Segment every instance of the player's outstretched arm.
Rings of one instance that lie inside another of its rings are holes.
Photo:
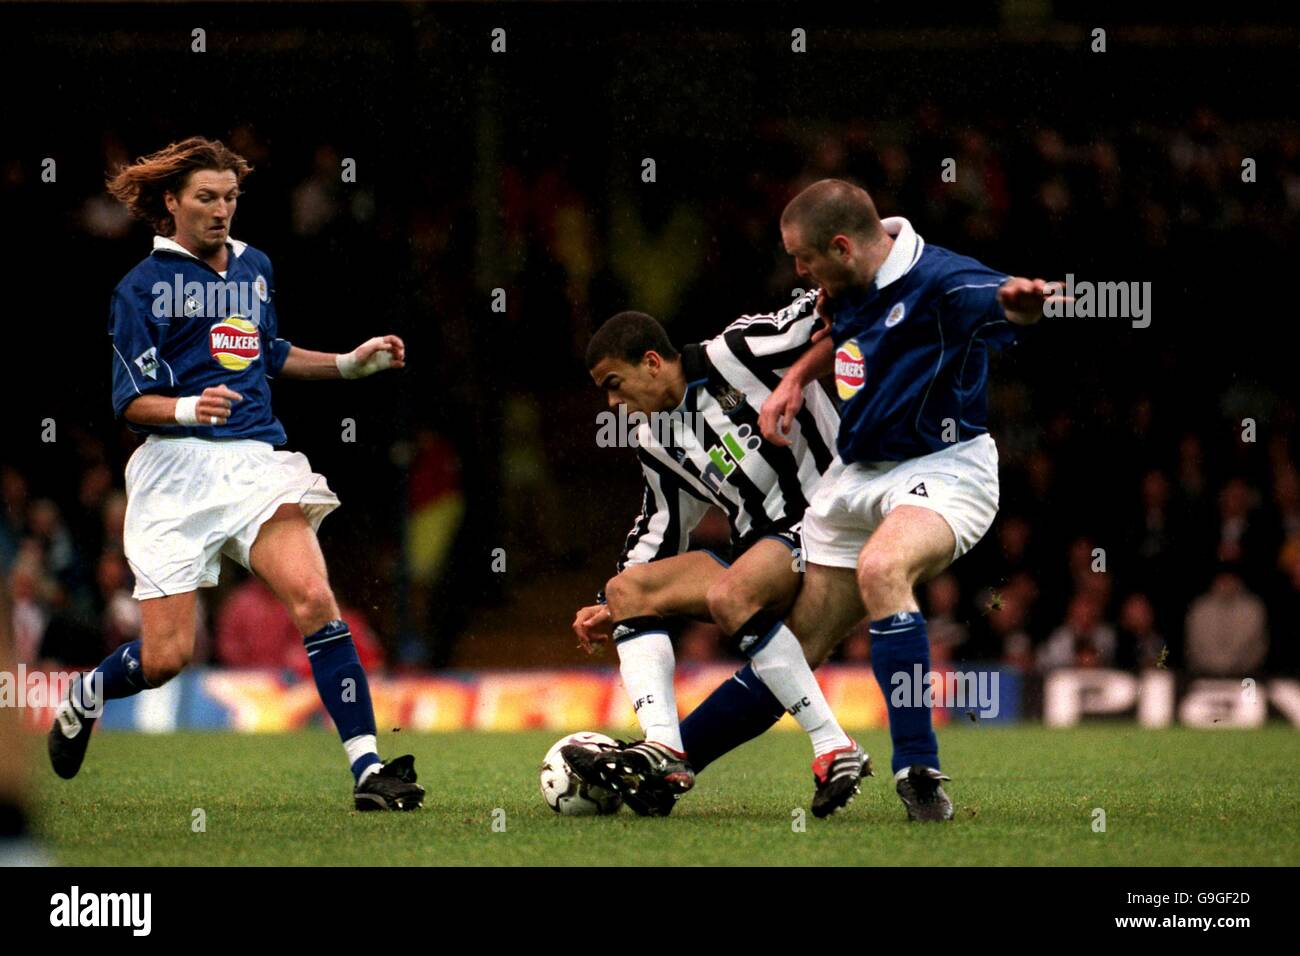
[[[401,338],[392,334],[371,338],[349,353],[315,352],[295,346],[291,346],[280,373],[280,377],[305,379],[352,379],[365,377],[389,368],[399,369],[404,367],[405,347]]]
[[[1000,286],[997,291],[998,301],[1002,307],[1008,321],[1020,325],[1032,325],[1042,318],[1045,303],[1049,301],[1063,304],[1072,298],[1061,295],[1062,284],[1058,282],[1050,282],[1040,279],[1029,279],[1021,277],[1012,277]]]

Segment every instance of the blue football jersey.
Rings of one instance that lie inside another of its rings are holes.
[[[273,414],[268,379],[281,372],[291,344],[277,336],[273,271],[268,256],[247,244],[231,239],[225,277],[170,239],[156,236],[152,254],[131,270],[113,290],[109,328],[113,350],[113,408],[119,417],[137,396],[154,393],[170,397],[194,396],[211,386],[224,385],[241,395],[242,401],[233,402],[230,418],[219,426],[148,426],[129,424],[134,431],[169,436],[192,436],[213,439],[254,439],[281,446],[286,440],[285,430]]]
[[[894,217],[882,221],[896,242],[870,288],[836,296],[832,327],[836,386],[842,405],[837,447],[844,462],[904,461],[925,455],[987,432],[987,376],[990,351],[1014,342],[1019,327],[1008,321],[996,298],[996,290],[1009,276],[945,249],[924,243],[905,219]]]

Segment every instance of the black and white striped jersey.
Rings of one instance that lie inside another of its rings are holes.
[[[809,348],[811,335],[820,325],[814,289],[776,313],[740,316],[712,340],[682,348],[682,361],[688,389],[679,408],[641,423],[635,432],[644,481],[642,510],[626,540],[617,570],[688,551],[690,535],[712,504],[722,509],[729,521],[733,548],[738,552],[764,535],[789,529],[800,522],[817,481],[833,460],[839,420],[833,401],[816,381],[804,388],[804,403],[790,432],[790,447],[778,447],[763,439],[759,424],[759,410],[784,373]]]

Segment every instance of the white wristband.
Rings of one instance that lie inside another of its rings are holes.
[[[199,424],[196,411],[200,396],[190,396],[177,399],[174,415],[177,424],[185,426],[194,426]]]
[[[343,353],[336,355],[335,362],[342,378],[347,379],[353,379],[365,377],[391,367],[392,355],[390,351],[385,349],[376,350],[368,359],[362,362],[358,359],[357,354],[361,347],[350,353]],[[362,347],[375,343],[382,343],[382,337],[376,337],[364,343]]]

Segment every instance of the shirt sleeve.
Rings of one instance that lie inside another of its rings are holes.
[[[707,513],[710,503],[687,486],[664,465],[642,449],[639,453],[642,465],[643,483],[642,508],[626,540],[616,566],[618,574],[631,565],[642,564],[688,551],[690,534]]]
[[[151,305],[155,298],[137,289],[127,286],[114,290],[110,306],[110,334],[113,350],[112,401],[115,414],[120,417],[135,398],[148,393],[169,393],[177,386],[171,367],[162,356],[162,347],[169,323],[169,318],[154,316]]]
[[[945,331],[954,330],[965,340],[977,337],[995,349],[1003,348],[1014,343],[1018,337],[1019,327],[1009,321],[997,299],[997,290],[1009,276],[991,271],[967,270],[949,277],[944,296],[943,314]]]
[[[743,315],[728,325],[723,334],[732,345],[734,351],[752,357],[752,361],[770,370],[785,368],[794,363],[810,345],[812,334],[824,324],[816,308],[818,289],[813,289],[775,313]]]
[[[266,358],[266,373],[268,378],[274,378],[280,374],[292,346],[289,341],[278,336],[278,320],[275,304],[275,280],[270,261],[265,259],[266,276],[266,300],[262,307],[262,315],[259,327],[263,351]]]

